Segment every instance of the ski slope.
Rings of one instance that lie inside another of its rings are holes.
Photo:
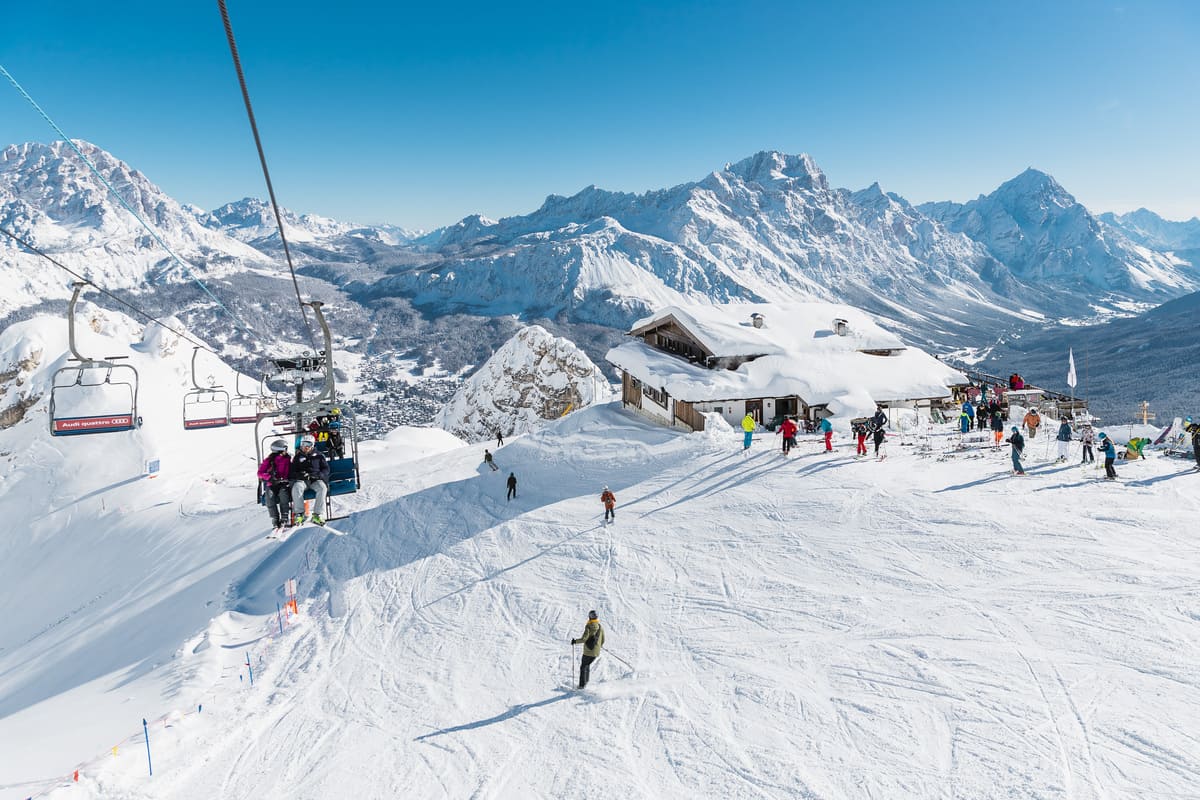
[[[78,593],[69,601],[6,599],[43,620],[70,606],[66,619],[26,644],[7,635],[0,658],[0,696],[7,696],[16,669],[27,679],[0,721],[0,797],[105,798],[675,797],[818,798],[1052,797],[1091,798],[1194,796],[1200,783],[1199,550],[1193,531],[1200,503],[1189,462],[1161,457],[1119,466],[1120,483],[1104,483],[1098,470],[1053,464],[1054,444],[1040,437],[1029,443],[1026,479],[1009,477],[1007,448],[951,450],[952,434],[890,441],[887,461],[855,460],[847,439],[829,456],[807,439],[786,459],[768,433],[746,454],[727,432],[689,435],[651,425],[615,405],[586,409],[498,449],[494,474],[481,463],[482,448],[405,441],[411,430],[366,448],[358,512],[336,524],[346,537],[305,529],[279,545],[265,546],[266,515],[215,485],[189,489],[188,515],[178,511],[178,485],[136,483],[115,489],[145,522],[112,521],[121,541],[101,542],[87,532],[106,520],[82,500],[55,564],[98,559],[112,546],[111,590],[93,603],[92,571],[77,573]],[[610,651],[597,661],[588,690],[570,692],[578,636],[590,608],[598,609]],[[49,575],[29,547],[4,560],[4,585],[20,570],[31,598]],[[299,617],[276,619],[282,583],[291,576],[300,582]],[[617,523],[602,527],[599,494],[605,484],[617,495]],[[82,638],[90,668],[67,669],[72,638]],[[143,609],[116,627],[116,593]],[[148,717],[155,775],[149,778],[141,718]],[[513,471],[519,497],[507,503],[503,481]],[[137,637],[138,620],[160,620]]]

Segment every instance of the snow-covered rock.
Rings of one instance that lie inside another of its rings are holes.
[[[584,407],[611,399],[615,395],[608,381],[585,353],[568,340],[554,336],[541,327],[534,325],[521,330],[492,356],[459,390],[440,414],[437,423],[460,438],[473,442],[494,438],[498,431],[506,436],[531,432],[540,428],[547,422]]]

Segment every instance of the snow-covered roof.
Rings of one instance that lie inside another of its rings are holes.
[[[906,348],[897,336],[880,327],[864,312],[848,305],[808,302],[784,304],[733,304],[670,306],[634,323],[630,332],[636,334],[665,322],[672,318],[717,357],[760,355],[789,355],[815,349],[822,352],[866,350],[894,350]],[[834,319],[846,320],[849,329],[846,336],[836,336],[833,326]],[[762,327],[754,327],[751,317],[756,314],[762,316]],[[822,342],[832,337],[837,341]]]
[[[710,368],[653,348],[640,339],[610,349],[607,360],[648,385],[662,389],[676,399],[693,402],[797,395],[810,405],[829,404],[834,413],[858,413],[878,402],[948,396],[950,385],[966,383],[966,377],[918,348],[904,345],[899,338],[877,325],[865,312],[845,305],[818,303],[740,304],[667,308],[634,324],[631,332],[643,331],[671,316],[717,357],[764,354],[733,369]],[[846,320],[850,331],[843,337],[833,331],[834,319]],[[763,315],[763,326],[757,329],[751,322],[751,313]],[[890,355],[871,355],[867,351],[888,351]]]

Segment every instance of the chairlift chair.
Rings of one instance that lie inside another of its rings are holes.
[[[331,520],[343,518],[332,515],[331,497],[356,493],[361,485],[357,445],[357,426],[353,412],[336,399],[333,365],[331,334],[321,309],[322,303],[318,301],[304,304],[312,308],[324,335],[325,348],[319,358],[308,356],[301,359],[277,359],[275,363],[284,371],[300,371],[307,374],[324,375],[324,387],[316,397],[306,400],[302,396],[302,378],[297,384],[296,402],[281,409],[259,412],[256,422],[256,447],[257,463],[261,464],[269,449],[269,442],[278,438],[292,437],[293,453],[303,436],[309,433],[306,425],[320,417],[329,417],[335,409],[339,410],[344,455],[339,458],[328,458],[330,475],[326,501],[325,518]],[[265,486],[259,481],[257,493],[259,503],[266,505]],[[315,499],[315,492],[309,488],[305,493],[305,500]]]
[[[240,387],[241,374],[235,372],[235,395],[229,400],[229,416],[231,424],[252,424],[257,422],[259,415],[265,412],[277,410],[278,404],[274,397],[269,396],[265,389],[265,375],[260,381],[259,392],[251,394],[241,392]]]
[[[132,365],[118,362],[128,356],[109,356],[104,359],[90,359],[80,354],[76,348],[74,320],[76,304],[85,282],[76,282],[68,310],[69,349],[72,354],[71,360],[78,363],[60,368],[53,374],[49,405],[50,432],[52,436],[79,435],[133,430],[141,425],[137,404],[139,381],[138,371]],[[121,387],[114,392],[121,397],[121,404],[107,413],[78,414],[80,403],[63,403],[66,396],[72,396],[78,401],[86,395],[95,396],[99,387]],[[64,405],[69,406],[72,413],[62,414]]]
[[[200,386],[196,379],[196,356],[201,347],[197,346],[193,349],[191,365],[191,380],[194,387],[183,396],[183,425],[186,430],[192,430],[224,427],[230,425],[230,395],[218,385]]]

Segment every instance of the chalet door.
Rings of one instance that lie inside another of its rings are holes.
[[[762,399],[746,400],[746,413],[750,415],[757,423],[762,424]]]

